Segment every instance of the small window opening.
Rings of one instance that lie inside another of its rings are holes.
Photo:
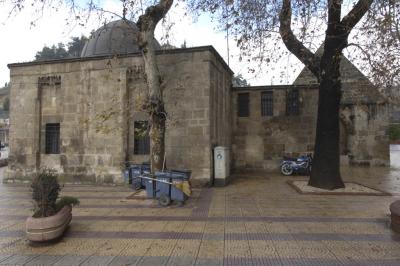
[[[238,96],[238,116],[241,117],[248,117],[249,115],[249,93],[239,93]]]
[[[300,112],[299,107],[299,90],[297,89],[292,89],[288,91],[287,90],[286,105],[286,115],[299,115]]]
[[[148,121],[135,121],[134,124],[134,154],[137,155],[146,155],[150,154],[150,144],[149,129],[149,125]]]
[[[261,93],[261,115],[264,116],[273,116],[273,91],[266,91]]]
[[[46,138],[45,145],[45,153],[48,154],[59,154],[60,152],[60,124],[58,123],[50,123],[46,124],[46,129],[45,140]]]

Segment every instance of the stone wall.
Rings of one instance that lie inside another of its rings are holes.
[[[287,86],[273,86],[234,88],[232,100],[233,110],[233,157],[235,169],[273,170],[278,169],[282,156],[297,156],[301,154],[312,152],[314,148],[318,95],[317,85],[289,85]],[[383,166],[389,164],[388,119],[388,104],[376,96],[372,102],[372,97],[367,97],[375,94],[375,88],[369,84],[346,83],[343,87],[343,95],[341,107],[341,117],[340,126],[341,136],[340,143],[342,164],[369,165]],[[286,93],[293,89],[299,89],[300,115],[286,115]],[[237,117],[237,97],[238,93],[250,93],[250,112],[249,117]],[[265,91],[273,91],[273,116],[261,116],[261,94]],[[362,90],[369,91],[369,93],[360,94]]]
[[[61,60],[52,62],[11,64],[11,105],[10,164],[8,172],[8,178],[25,178],[42,166],[54,167],[61,172],[67,181],[76,182],[100,182],[111,178],[116,182],[123,182],[121,173],[126,161],[141,163],[148,160],[147,156],[133,155],[134,121],[147,119],[147,115],[139,111],[137,98],[146,88],[143,75],[143,64],[140,54],[123,57]],[[172,50],[158,54],[159,66],[165,87],[164,97],[169,118],[166,137],[167,168],[184,168],[193,170],[193,177],[203,183],[209,180],[212,170],[211,154],[213,133],[216,130],[220,132],[220,142],[229,146],[229,123],[222,123],[229,114],[230,105],[223,102],[229,102],[230,82],[232,73],[212,47],[204,47],[192,49]],[[60,154],[44,154],[44,131],[46,123],[61,123],[61,145]],[[216,114],[210,111],[213,99],[211,90],[220,91],[224,94],[215,105],[223,105],[225,109]],[[211,129],[215,117],[219,117],[216,128]],[[42,86],[38,80],[51,80]],[[52,82],[53,77],[57,78],[60,82]]]
[[[318,100],[318,87],[317,80],[308,69],[304,68],[295,81],[293,85],[281,86],[270,86],[235,88],[232,99],[233,109],[233,137],[234,165],[236,169],[246,168],[272,170],[278,168],[282,156],[297,156],[303,153],[312,152],[314,147],[316,120]],[[343,57],[341,63],[342,96],[340,114],[340,148],[342,164],[371,165],[389,165],[389,149],[388,128],[389,122],[388,103],[378,90],[347,58]],[[292,116],[286,116],[286,93],[293,89],[299,89],[300,115]],[[250,93],[250,117],[237,117],[237,94],[245,92]],[[273,91],[274,116],[261,116],[261,95],[262,91]]]
[[[122,136],[120,132],[122,125],[121,115],[122,110],[121,99],[121,92],[125,86],[121,81],[126,72],[124,67],[118,66],[110,68],[110,60],[98,60],[94,61],[78,61],[66,62],[58,61],[51,64],[36,64],[11,67],[11,95],[10,156],[9,177],[25,178],[41,167],[51,167],[58,170],[66,181],[75,182],[100,182],[107,177],[121,175],[121,167],[124,159],[123,155]],[[47,123],[60,123],[60,154],[45,154],[45,128]],[[108,111],[111,106],[116,114],[103,124],[113,131],[99,130],[98,123],[101,119],[102,112]]]
[[[166,111],[168,115],[166,137],[166,166],[171,169],[175,168],[180,169],[184,168],[192,170],[196,181],[203,184],[211,179],[213,165],[212,158],[212,147],[216,145],[230,145],[230,130],[229,126],[231,74],[215,55],[207,51],[201,53],[165,54],[159,58],[160,71],[164,79],[165,85],[164,97]],[[139,110],[135,103],[140,102],[136,99],[143,97],[146,88],[142,71],[138,69],[133,69],[128,76],[128,91],[131,104],[128,117],[130,117],[129,128],[129,161],[139,163],[150,160],[147,156],[133,154],[134,121],[148,120],[147,115]]]
[[[294,86],[267,86],[263,87],[234,88],[233,105],[233,141],[234,169],[244,168],[261,169],[268,170],[277,169],[280,161],[284,155],[293,156],[313,150],[314,131],[316,120],[316,90],[308,87]],[[300,115],[286,116],[286,93],[292,89],[299,89]],[[246,92],[250,93],[250,112],[249,117],[238,117],[237,112],[237,94]],[[273,105],[273,116],[261,116],[261,93],[265,91],[272,91],[274,100]]]

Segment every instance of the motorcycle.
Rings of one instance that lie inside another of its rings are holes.
[[[293,174],[297,174],[310,175],[311,171],[312,163],[312,157],[311,153],[306,155],[302,155],[297,158],[284,157],[280,167],[282,175],[289,176]]]

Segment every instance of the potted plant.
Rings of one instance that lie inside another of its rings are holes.
[[[56,171],[52,169],[45,168],[36,174],[31,183],[32,197],[34,205],[33,209],[34,213],[32,217],[28,217],[26,223],[26,228],[27,238],[32,241],[37,241],[41,242],[55,239],[61,236],[68,226],[72,218],[72,206],[79,204],[79,199],[72,197],[63,197],[59,198],[59,194],[61,188],[58,182]]]

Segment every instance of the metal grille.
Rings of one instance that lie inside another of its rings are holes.
[[[266,91],[261,93],[261,112],[262,116],[273,116],[273,92],[271,91]]]
[[[46,131],[45,138],[46,138],[45,145],[46,143],[45,149],[45,153],[48,154],[59,154],[60,152],[60,124],[58,123],[53,123],[49,124],[46,124]]]
[[[249,93],[239,93],[238,96],[238,116],[241,117],[248,117],[249,115]]]
[[[150,154],[150,143],[149,130],[149,126],[148,121],[135,121],[134,124],[134,154],[137,155],[146,155]]]
[[[286,115],[299,115],[300,112],[299,107],[299,92],[297,89],[287,90],[286,105]]]
[[[371,104],[367,104],[368,108],[368,119],[375,119],[377,114],[377,105],[374,103],[369,103]]]

